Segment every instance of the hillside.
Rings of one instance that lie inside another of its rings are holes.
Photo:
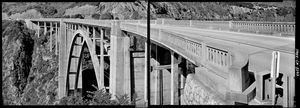
[[[3,90],[2,94],[4,103],[2,104],[21,105],[28,104],[32,105],[41,104],[54,104],[56,96],[57,84],[57,73],[58,69],[57,56],[54,55],[54,53],[49,52],[48,45],[49,42],[45,35],[41,33],[39,38],[35,37],[34,34],[35,32],[27,28],[23,21],[12,21],[2,20],[2,54],[3,52],[2,60],[2,90]]]
[[[130,104],[129,100],[124,103],[118,103],[115,101],[106,101],[110,99],[110,94],[99,93],[91,98],[98,98],[97,102],[92,101],[88,101],[76,96],[66,97],[61,100],[58,100],[57,92],[58,84],[58,56],[53,53],[55,52],[49,52],[49,39],[50,31],[45,36],[42,28],[40,32],[40,38],[36,37],[35,31],[29,29],[25,26],[24,21],[8,20],[2,20],[2,94],[3,104],[8,105],[42,105],[65,104],[80,104],[84,105],[89,104]],[[296,6],[295,1],[285,1],[281,3],[277,2],[264,3],[260,2],[234,2],[236,3],[228,2],[155,2],[151,3],[151,18],[170,18],[181,19],[204,20],[235,20],[258,21],[295,21],[296,12]],[[112,2],[60,2],[57,3],[53,2],[46,3],[41,2],[37,3],[21,2],[16,3],[12,2],[2,3],[2,19],[33,18],[67,18],[71,17],[75,18],[112,19],[143,19],[147,18],[146,8],[147,3],[143,1],[138,1],[136,2],[124,2],[120,3]],[[84,49],[83,65],[83,69],[92,69],[92,63],[87,49]]]
[[[293,1],[288,0],[281,2],[151,2],[151,18],[169,18],[182,19],[205,20],[232,20],[255,21],[295,21],[295,17],[296,15],[295,11],[296,7],[295,0]],[[7,13],[8,17],[15,14],[24,14],[31,9],[37,10],[42,16],[39,17],[69,17],[103,19],[144,19],[147,17],[146,10],[147,3],[144,1],[139,1],[135,2],[54,2],[24,3],[2,3],[2,13]]]

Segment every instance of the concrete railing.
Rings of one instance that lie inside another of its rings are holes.
[[[242,30],[250,32],[259,32],[269,34],[281,33],[286,34],[294,35],[295,31],[295,23],[287,22],[245,22],[233,21],[232,24],[232,28],[230,29],[237,30]]]
[[[293,22],[267,22],[247,21],[208,21],[188,20],[171,20],[159,19],[156,24],[159,24],[172,26],[187,27],[191,27],[207,29],[224,30],[231,31],[244,32],[257,33],[262,34],[277,35],[277,34],[281,35],[294,36],[295,34],[295,23]]]
[[[192,39],[187,38],[178,34],[171,33],[169,32],[154,28],[151,28],[151,40],[155,41],[168,47],[172,50],[188,59],[190,61],[197,65],[201,65],[208,64],[207,67],[212,70],[216,72],[216,73],[225,77],[228,77],[228,70],[229,68],[232,64],[232,54],[234,54],[237,52],[231,52],[230,46],[226,47],[226,45],[219,45],[215,44],[196,41]],[[122,23],[121,25],[121,29],[132,32],[133,33],[139,34],[145,37],[146,37],[147,30],[146,26],[142,26],[133,24],[126,23]],[[222,70],[221,72],[219,71]]]
[[[171,26],[187,27],[191,27],[207,29],[222,30],[230,31],[245,32],[264,34],[274,35],[278,35],[278,34],[283,36],[287,35],[288,36],[294,36],[295,34],[295,23],[293,22],[266,22],[246,21],[207,21],[187,20],[172,20],[160,19],[158,20],[150,20],[150,24],[159,24]],[[111,21],[118,21],[116,20],[100,20],[80,19],[62,19],[66,22],[71,23],[77,23],[89,25],[110,27]],[[119,20],[119,21],[127,23],[133,23],[146,24],[148,20]],[[61,20],[59,19],[55,19],[48,18],[44,19],[31,19],[31,21],[52,22],[58,22]]]

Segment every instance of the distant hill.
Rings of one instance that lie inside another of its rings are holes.
[[[289,1],[277,2],[151,2],[151,18],[169,18],[182,19],[205,20],[235,20],[258,21],[295,21],[295,6],[296,8],[295,0],[287,0]],[[34,9],[41,13],[42,17],[75,17],[80,15],[85,18],[104,19],[114,18],[119,19],[142,19],[147,17],[146,11],[147,3],[144,1],[138,1],[136,2],[38,2],[34,2],[2,3],[2,13],[7,13],[8,16],[19,13],[20,14],[25,12],[31,9]]]

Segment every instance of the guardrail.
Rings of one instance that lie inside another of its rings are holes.
[[[159,24],[171,26],[191,27],[198,28],[207,29],[222,30],[240,32],[244,32],[262,34],[274,35],[287,36],[295,36],[295,22],[267,22],[247,21],[208,21],[188,20],[170,20],[160,19],[158,20],[150,20],[150,24]],[[106,27],[110,27],[111,22],[117,20],[100,20],[80,19],[62,19],[66,22],[71,23],[78,23],[99,26],[99,24]],[[133,23],[146,24],[148,20],[119,20],[119,21],[127,23]],[[52,21],[53,22],[59,22],[60,20],[61,19],[56,19],[46,18],[44,19],[31,19],[31,21],[39,21],[48,22]]]
[[[151,39],[164,45],[167,46],[174,51],[179,54],[183,56],[195,64],[198,65],[208,64],[208,68],[214,71],[221,76],[225,77],[226,79],[229,75],[228,74],[228,70],[231,65],[232,65],[232,54],[235,54],[235,52],[231,52],[231,49],[229,46],[227,47],[223,45],[219,45],[208,43],[196,41],[195,40],[183,37],[178,34],[171,33],[169,32],[154,28],[151,28]],[[122,29],[134,33],[139,34],[145,37],[147,32],[146,26],[139,25],[127,23],[122,23],[121,26]]]
[[[267,22],[247,21],[208,21],[188,20],[169,20],[161,19],[156,21],[157,23],[155,24],[159,24],[173,26],[192,27],[206,29],[225,30],[230,31],[245,32],[263,34],[273,35],[288,36],[295,36],[295,23],[293,22]]]

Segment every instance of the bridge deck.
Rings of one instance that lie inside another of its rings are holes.
[[[220,43],[227,47],[231,47],[240,51],[246,54],[248,54],[249,58],[249,70],[255,72],[266,70],[271,68],[271,63],[272,51],[281,51],[281,59],[280,72],[286,72],[290,73],[290,74],[294,72],[294,67],[295,45],[295,37],[280,37],[274,36],[262,35],[247,33],[241,33],[225,31],[210,30],[187,27],[179,27],[160,25],[156,25],[152,24],[150,28],[159,28],[172,33],[175,33],[183,37],[189,38],[197,42],[216,43]],[[145,26],[145,24],[141,24]]]

